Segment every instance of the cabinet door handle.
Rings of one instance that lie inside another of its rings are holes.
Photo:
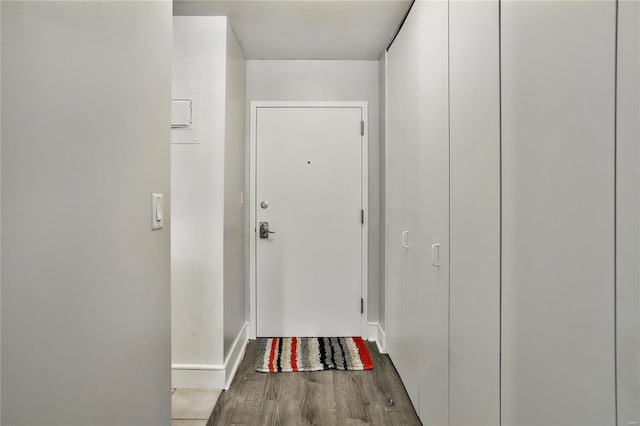
[[[438,267],[440,266],[440,243],[435,243],[431,245],[431,262],[433,266]]]
[[[408,239],[409,231],[403,231],[402,234],[402,247],[405,248],[410,248],[410,245],[408,245]]]

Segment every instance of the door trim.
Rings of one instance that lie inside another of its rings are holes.
[[[362,225],[361,244],[361,292],[363,300],[363,312],[361,316],[361,337],[366,340],[368,336],[368,232],[369,220],[368,191],[369,187],[368,174],[368,102],[364,101],[351,102],[335,101],[251,101],[250,110],[249,170],[249,228],[247,233],[249,241],[249,324],[248,334],[250,339],[255,339],[257,335],[257,319],[256,310],[257,304],[256,248],[256,195],[257,133],[256,120],[258,108],[361,108],[361,116],[364,123],[364,133],[361,137],[362,149],[362,157],[361,161],[362,171],[361,205],[364,210],[364,225]]]

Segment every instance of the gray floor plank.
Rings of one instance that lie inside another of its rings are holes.
[[[246,354],[229,390],[222,393],[206,426],[229,425],[268,426],[311,425],[340,426],[363,425],[397,425],[408,426],[421,424],[416,414],[399,377],[388,356],[379,353],[375,344],[367,343],[375,369],[368,371],[331,371],[287,373],[259,373],[254,371],[256,343],[252,341],[248,344]],[[386,404],[389,396],[394,401],[392,406]]]

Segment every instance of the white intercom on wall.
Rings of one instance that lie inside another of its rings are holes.
[[[193,121],[193,99],[172,99],[171,108],[171,129],[183,129],[192,127]]]
[[[178,90],[174,91],[174,96],[171,101],[171,144],[199,144],[200,118],[200,97],[198,88],[194,88],[190,90]]]

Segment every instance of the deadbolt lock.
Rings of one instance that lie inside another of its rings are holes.
[[[269,238],[269,234],[271,234],[275,233],[274,231],[270,231],[269,228],[269,222],[260,222],[259,225],[259,237],[263,239],[265,239]]]

